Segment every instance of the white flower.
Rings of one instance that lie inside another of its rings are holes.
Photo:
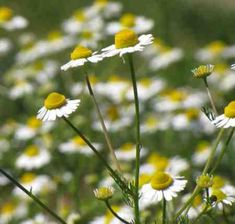
[[[79,99],[75,100],[70,100],[65,98],[65,96],[56,92],[52,92],[54,93],[49,94],[45,100],[44,103],[44,105],[38,112],[37,118],[43,120],[43,121],[50,120],[54,120],[58,117],[67,117],[76,110],[80,103],[80,101]]]
[[[186,185],[187,181],[182,177],[174,177],[164,172],[159,171],[154,174],[151,179],[150,183],[143,185],[143,186],[140,191],[141,198],[140,199],[140,203],[147,204],[152,204],[157,202],[163,200],[163,196],[167,202],[173,199],[173,197],[176,197],[178,192],[183,191]]]
[[[103,59],[102,55],[97,54],[97,52],[93,52],[89,49],[85,47],[81,46],[77,46],[71,54],[71,60],[60,68],[65,71],[69,69],[70,68],[81,66],[85,64],[87,62],[96,63],[102,60],[104,60]]]
[[[28,170],[36,169],[41,167],[49,163],[51,158],[50,154],[46,149],[40,148],[35,145],[30,145],[32,146],[28,146],[23,153],[18,157],[16,161],[16,165],[18,168],[22,168]]]
[[[143,51],[143,50],[145,46],[150,44],[153,42],[153,38],[152,34],[142,35],[139,37],[136,35],[134,31],[125,29],[119,32],[115,35],[115,44],[112,45],[101,50],[104,52],[103,55],[105,57],[111,57],[117,55],[119,55],[121,58],[124,54],[131,53],[138,51]]]
[[[0,56],[4,56],[5,55],[12,49],[12,45],[11,41],[6,38],[1,38],[0,41]]]
[[[224,114],[221,115],[215,118],[212,122],[217,128],[224,128],[235,127],[235,101],[231,101],[224,109]]]
[[[235,70],[235,64],[232,64],[231,67],[231,69]]]

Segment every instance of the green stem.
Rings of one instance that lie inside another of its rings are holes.
[[[102,115],[98,104],[95,97],[94,90],[93,92],[92,87],[87,72],[85,72],[86,76],[86,82],[89,92],[91,96],[97,112],[100,122],[102,127],[106,142],[110,151],[111,155],[111,157],[118,171],[121,173],[121,169],[117,159],[113,148],[111,142],[106,126]]]
[[[204,209],[202,211],[192,223],[193,224],[195,224],[202,216],[203,215],[207,212],[208,205],[206,205]]]
[[[210,167],[212,162],[218,146],[223,135],[225,129],[221,128],[223,129],[220,129],[220,132],[219,132],[214,145],[212,149],[209,157],[202,173],[202,175],[206,174],[208,171],[209,167]],[[197,195],[200,191],[201,190],[199,186],[197,185],[194,190],[192,195],[191,196],[186,202],[180,210],[176,213],[175,218],[176,219],[182,214],[187,207],[191,205],[192,202]]]
[[[42,208],[46,210],[49,214],[61,223],[63,224],[67,224],[64,220],[55,213],[39,199],[34,195],[33,195],[31,191],[29,191],[23,186],[18,182],[11,176],[7,173],[1,168],[0,167],[0,172],[7,178],[16,186],[19,188],[26,194],[37,204]]]
[[[123,223],[128,224],[132,224],[128,222],[118,215],[112,208],[107,199],[105,202],[105,203],[107,207],[113,215]]]
[[[227,140],[223,146],[220,154],[218,158],[215,163],[215,164],[212,169],[210,173],[211,174],[213,174],[217,168],[221,161],[224,155],[230,141],[234,133],[235,129],[235,128],[232,128],[227,139]]]
[[[136,224],[140,224],[139,203],[139,177],[140,157],[140,151],[141,147],[140,138],[140,122],[139,107],[139,103],[138,94],[136,77],[134,68],[133,59],[131,54],[128,54],[129,63],[131,75],[132,82],[134,95],[135,109],[135,113],[136,137],[136,154],[135,173],[135,197],[134,202],[135,222]]]
[[[215,106],[215,104],[211,93],[209,89],[209,84],[208,86],[207,78],[203,78],[206,88],[209,99],[213,110],[216,116],[218,115],[218,112]]]
[[[162,204],[162,224],[166,224],[166,200],[164,196],[164,193],[162,192],[163,197]]]

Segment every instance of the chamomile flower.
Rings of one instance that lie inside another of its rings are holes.
[[[76,110],[80,103],[80,101],[79,99],[75,100],[70,100],[65,98],[65,96],[61,94],[56,92],[51,92],[47,97],[44,102],[44,105],[38,112],[37,118],[43,120],[43,121],[50,120],[56,120],[57,117],[67,117]]]
[[[19,169],[20,168],[27,170],[37,169],[49,163],[51,158],[50,154],[46,149],[40,148],[36,145],[29,145],[24,151],[17,159],[16,161],[16,165]]]
[[[224,114],[221,115],[215,118],[212,122],[217,128],[224,128],[235,127],[235,101],[231,101],[224,109]]]
[[[124,29],[131,29],[137,33],[138,34],[147,32],[153,28],[154,24],[153,20],[146,18],[143,16],[135,16],[134,14],[130,13],[126,13],[121,17],[119,21],[115,22],[111,22],[107,24],[107,34],[112,35]]]
[[[185,187],[187,182],[183,177],[176,177],[164,172],[158,171],[151,178],[150,183],[145,184],[140,190],[140,196],[141,194],[140,202],[146,203],[146,202],[150,204],[155,203],[162,200],[164,196],[166,201],[170,201],[171,200],[175,197],[177,197],[177,193],[184,190]]]
[[[5,38],[0,38],[0,57],[3,56],[5,56],[12,48],[13,47],[11,41],[9,39]]]
[[[31,93],[35,90],[33,85],[30,82],[22,80],[19,81],[17,80],[14,86],[10,89],[8,94],[11,99],[17,99],[23,97],[25,95],[27,95]]]
[[[65,71],[69,69],[70,68],[81,66],[88,62],[95,63],[99,62],[99,61],[103,60],[103,57],[99,54],[96,53],[98,52],[93,52],[90,49],[83,46],[77,46],[73,51],[71,54],[71,60],[60,68]]]
[[[115,150],[115,153],[118,160],[124,161],[128,161],[135,160],[136,156],[136,148],[135,144],[133,144],[129,142],[124,144],[120,147],[121,148]],[[147,154],[147,152],[145,148],[141,148],[140,155],[141,158]]]
[[[15,30],[18,29],[22,29],[28,26],[28,21],[23,17],[18,15],[14,15],[13,10],[11,8],[5,7],[0,7],[0,27],[1,27],[9,31]]]
[[[232,64],[231,67],[232,70],[235,70],[235,64]]]
[[[39,175],[37,176],[36,174],[29,172],[23,174],[19,181],[28,191],[32,190],[32,193],[35,194],[45,193],[55,189],[55,183],[46,175]],[[17,187],[15,187],[13,191],[13,194],[20,197],[21,198],[28,200],[29,198],[22,190]]]
[[[59,151],[63,153],[69,154],[76,153],[85,154],[83,155],[89,156],[93,155],[93,151],[90,148],[79,135],[75,137],[70,140],[71,141],[65,142],[59,145]],[[101,144],[97,143],[93,143],[94,147],[98,150],[102,149],[101,148]]]
[[[193,163],[197,165],[201,165],[205,164],[205,163],[209,157],[211,150],[209,143],[210,142],[202,141],[197,145],[197,146],[193,155],[192,158]]]
[[[119,55],[121,58],[124,54],[131,53],[138,51],[143,51],[145,47],[145,46],[149,45],[153,42],[153,38],[152,34],[142,35],[139,38],[134,31],[127,29],[125,29],[115,34],[115,44],[112,45],[103,49],[102,49],[104,58],[105,57],[111,57],[117,55]]]

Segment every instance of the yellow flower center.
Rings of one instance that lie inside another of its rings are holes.
[[[158,170],[163,171],[167,168],[169,164],[169,160],[165,157],[160,156],[155,162],[154,164],[157,169]]]
[[[151,179],[151,175],[147,174],[141,174],[139,178],[139,183],[140,187],[144,185],[145,184],[149,183]]]
[[[194,199],[192,204],[194,208],[196,208],[200,205],[202,204],[202,199],[201,195],[197,195]]]
[[[81,46],[77,46],[73,51],[70,56],[72,60],[74,60],[84,58],[90,57],[92,54],[92,50],[89,49],[85,47]]]
[[[212,73],[214,69],[214,65],[209,64],[207,65],[201,65],[198,67],[192,70],[193,76],[196,78],[205,78],[210,75],[212,74],[210,73]]]
[[[95,197],[100,200],[106,200],[112,197],[113,193],[113,191],[109,188],[105,187],[101,187],[95,190]]]
[[[162,172],[158,171],[160,172],[156,172],[151,179],[151,182],[150,182],[153,189],[158,190],[162,190],[167,189],[171,184],[172,186],[173,180],[173,178],[169,175],[166,173]]]
[[[108,3],[108,0],[95,0],[95,3],[99,5],[104,6]]]
[[[56,31],[53,31],[49,32],[47,39],[50,41],[54,41],[60,39],[62,36],[60,31],[54,30]]]
[[[33,68],[37,71],[41,71],[44,67],[44,65],[42,61],[37,61],[33,64]]]
[[[224,115],[229,118],[235,118],[235,101],[230,102],[225,108],[224,111]]]
[[[153,128],[157,126],[158,120],[153,116],[149,116],[146,121],[146,125],[150,128]]]
[[[116,49],[131,47],[139,43],[138,37],[137,36],[134,31],[130,30],[126,30],[128,29],[124,30],[123,30],[117,33],[116,32],[115,39],[115,45]]]
[[[27,122],[27,126],[31,128],[35,129],[39,128],[42,124],[42,121],[38,119],[35,118],[37,117],[32,117],[28,119]]]
[[[210,43],[207,48],[207,49],[213,53],[214,54],[220,54],[225,48],[226,47],[224,43],[220,41],[215,41],[211,43]]]
[[[93,37],[93,33],[89,31],[85,31],[81,33],[81,36],[83,39],[87,39],[88,40],[92,38]]]
[[[209,145],[209,143],[205,141],[203,141],[199,143],[196,149],[197,152],[202,152],[208,149]]]
[[[25,151],[25,154],[30,157],[34,157],[38,155],[39,153],[39,148],[37,146],[33,145],[32,145],[28,147],[27,147]]]
[[[213,183],[212,188],[221,188],[225,185],[225,181],[224,178],[223,178],[219,176],[215,176],[213,179]]]
[[[220,202],[226,198],[226,195],[222,190],[218,189],[213,189],[212,191],[212,195],[215,196],[216,196],[217,202]]]
[[[130,13],[127,13],[125,14],[120,18],[120,22],[123,26],[131,28],[131,27],[135,26],[135,21],[136,19],[134,15]]]
[[[152,83],[151,79],[147,78],[144,78],[140,80],[140,84],[146,87],[150,87]]]
[[[77,136],[72,139],[72,140],[75,144],[79,146],[83,146],[86,145],[86,144],[83,139],[79,136]]]
[[[25,184],[30,183],[36,178],[35,174],[31,173],[26,173],[21,177],[20,181],[21,179],[21,182]]]
[[[1,213],[4,214],[12,214],[13,212],[13,210],[14,212],[16,208],[15,204],[12,203],[12,202],[8,202],[4,204],[1,209]]]
[[[53,93],[50,93],[47,97],[44,102],[44,107],[45,105],[46,109],[50,110],[51,109],[56,109],[61,107],[66,104],[66,100],[65,96],[56,92],[51,92]]]
[[[198,118],[199,114],[199,113],[198,109],[194,108],[192,108],[186,111],[186,117],[190,120],[196,120]]]
[[[183,101],[186,97],[186,94],[183,92],[179,90],[174,90],[169,93],[169,97],[172,101],[177,102]]]
[[[13,12],[10,8],[6,7],[0,7],[0,22],[2,22],[10,20],[13,14]]]
[[[131,151],[133,149],[134,145],[131,143],[124,143],[126,144],[122,145],[121,150],[124,151]]]
[[[202,188],[208,188],[212,186],[213,184],[213,178],[210,176],[206,174],[207,175],[202,175],[197,178],[197,185]]]
[[[86,18],[84,11],[80,10],[77,10],[76,12],[75,10],[74,17],[77,21],[83,22],[87,19]]]
[[[109,119],[113,121],[118,120],[120,116],[117,108],[118,107],[112,106],[108,108],[107,111],[107,115]]]

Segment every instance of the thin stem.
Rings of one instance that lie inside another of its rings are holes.
[[[230,141],[234,133],[235,129],[235,128],[232,128],[230,131],[229,135],[225,143],[222,148],[221,152],[218,158],[215,163],[215,164],[212,169],[210,173],[211,174],[213,174],[217,168],[221,161],[224,155]]]
[[[97,113],[102,127],[106,142],[110,151],[111,155],[111,157],[118,171],[121,173],[121,169],[117,159],[113,148],[111,142],[106,126],[102,115],[98,104],[96,100],[95,95],[90,82],[88,74],[85,71],[86,77],[86,83],[90,94],[94,103],[96,110]]]
[[[215,105],[211,92],[210,94],[209,86],[207,80],[207,78],[203,78],[206,88],[209,99],[213,110],[216,116],[218,115],[218,112],[215,106]]]
[[[162,204],[162,224],[166,224],[166,200],[164,196],[164,193],[162,192],[163,197]]]
[[[64,220],[55,213],[39,199],[34,195],[33,195],[31,191],[29,191],[16,180],[10,175],[7,173],[1,168],[0,167],[0,172],[7,178],[16,186],[19,188],[26,194],[37,204],[42,208],[46,210],[49,214],[61,223],[63,224],[67,224]]]
[[[138,94],[136,77],[134,68],[133,59],[131,54],[128,54],[129,63],[131,75],[132,82],[134,95],[135,107],[135,115],[136,135],[136,154],[135,173],[135,194],[134,205],[135,219],[135,223],[138,224],[140,223],[139,204],[139,177],[140,157],[140,152],[141,148],[140,137],[140,122],[139,107],[139,103]]]
[[[213,148],[212,149],[209,157],[202,173],[202,175],[206,174],[208,171],[209,167],[210,167],[212,162],[214,158],[214,156],[216,152],[216,150],[219,144],[225,130],[224,128],[221,128],[219,133],[216,139],[216,141]]]
[[[202,175],[206,174],[208,171],[209,167],[210,167],[213,160],[214,156],[216,152],[216,150],[223,135],[224,131],[223,127],[221,130],[220,128],[220,132],[219,132],[214,145],[212,149],[209,157],[202,173]],[[176,219],[182,214],[187,207],[191,205],[192,202],[197,195],[200,191],[201,190],[199,186],[197,185],[194,190],[192,195],[191,196],[186,202],[180,210],[176,213],[175,218]]]
[[[132,224],[128,222],[118,215],[112,208],[107,199],[105,202],[105,203],[107,207],[114,216],[122,222],[126,224]]]

